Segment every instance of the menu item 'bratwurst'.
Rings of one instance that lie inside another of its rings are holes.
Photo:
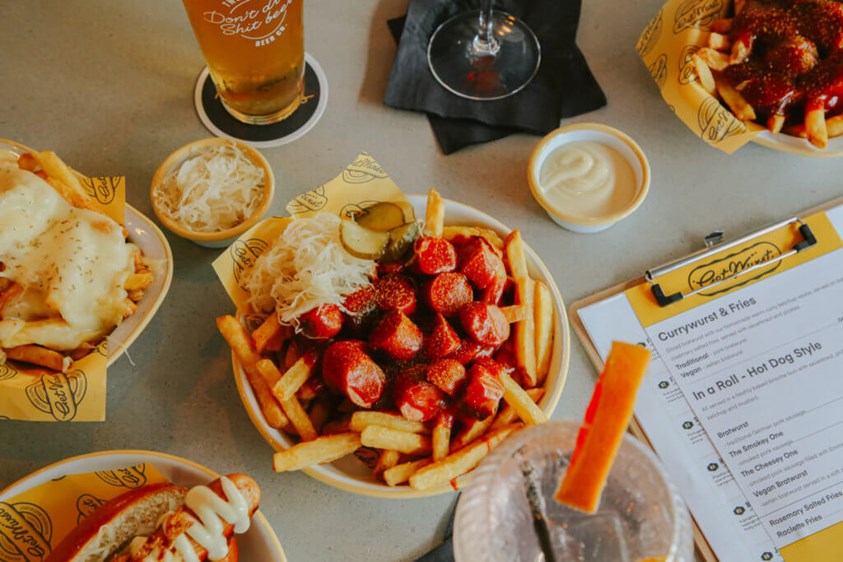
[[[695,55],[695,66],[702,85],[711,92],[716,92],[740,120],[764,123],[773,134],[781,131],[806,138],[815,146],[825,149],[829,136],[843,135],[843,105],[839,102],[843,94],[843,4],[834,0],[734,0],[734,18],[719,20],[712,25],[708,48],[700,49]]]
[[[242,474],[233,474],[219,478],[206,486],[197,486],[189,490],[173,484],[152,484],[130,491],[104,504],[79,524],[46,558],[44,562],[161,562],[166,561],[201,562],[206,560],[230,562],[238,562],[238,550],[234,535],[246,532],[260,501],[260,490],[254,479]]]
[[[444,201],[432,190],[428,200],[427,225],[405,229],[392,204],[381,203],[364,211],[373,214],[355,220],[357,228],[375,233],[414,232],[412,241],[402,234],[403,253],[379,251],[377,260],[356,258],[345,251],[340,218],[325,213],[293,220],[243,277],[251,293],[252,311],[240,311],[246,324],[231,315],[217,319],[218,326],[239,360],[268,424],[299,438],[299,443],[275,455],[274,466],[278,472],[331,461],[362,448],[377,454],[373,472],[389,485],[406,483],[421,489],[443,484],[472,469],[492,446],[518,427],[518,420],[537,424],[546,418],[535,402],[540,398],[550,359],[553,311],[544,284],[529,278],[521,236],[516,230],[504,241],[489,231],[472,227],[444,227]]]
[[[144,289],[153,281],[151,271],[143,264],[139,248],[127,242],[125,230],[117,223],[94,208],[72,171],[52,153],[23,154],[17,161],[6,159],[0,161],[0,312],[0,360],[7,358],[38,364],[56,370],[66,370],[72,358],[83,356],[125,318],[133,313]]]

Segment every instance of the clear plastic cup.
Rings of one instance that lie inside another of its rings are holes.
[[[544,542],[552,551],[556,562],[636,562],[650,558],[662,559],[666,562],[693,562],[693,538],[689,514],[678,492],[668,480],[664,470],[653,453],[630,435],[626,435],[611,470],[597,513],[589,515],[558,503],[553,497],[564,473],[576,440],[578,423],[563,421],[529,427],[512,436],[492,452],[475,471],[473,481],[464,491],[457,506],[454,531],[454,549],[456,562],[518,561],[549,562],[542,549],[539,537],[544,533]],[[537,525],[534,513],[541,509],[546,526]]]

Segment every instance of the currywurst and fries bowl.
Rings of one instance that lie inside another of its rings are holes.
[[[62,421],[102,419],[104,415],[105,368],[115,361],[144,329],[164,299],[172,276],[172,254],[162,234],[149,220],[126,204],[122,178],[84,178],[50,151],[34,151],[10,141],[0,140],[0,221],[5,225],[0,236],[0,382],[5,388],[0,413],[15,419],[37,419]]]
[[[395,196],[342,206],[339,214],[321,211],[289,219],[274,218],[276,238],[262,243],[248,233],[214,264],[223,279],[219,263],[236,264],[239,290],[245,290],[238,313],[218,318],[217,325],[232,348],[235,375],[243,403],[258,430],[276,451],[272,462],[276,471],[302,470],[321,481],[344,490],[371,496],[392,498],[428,496],[463,487],[467,475],[497,444],[525,425],[545,422],[557,404],[564,384],[569,358],[569,331],[561,297],[547,269],[516,232],[472,207],[444,200],[433,189],[428,196]],[[319,189],[295,200],[311,202]],[[356,181],[347,172],[344,181]]]
[[[840,102],[843,91],[843,4],[832,0],[737,0],[721,3],[669,0],[641,35],[637,46],[639,53],[659,86],[665,99],[685,123],[708,143],[730,153],[750,141],[775,149],[809,156],[830,157],[843,155],[843,106]]]

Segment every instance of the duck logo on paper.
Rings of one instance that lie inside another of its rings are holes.
[[[366,154],[361,154],[342,172],[343,179],[346,183],[353,184],[367,183],[376,179],[384,179],[389,176],[384,169],[370,156]]]
[[[269,245],[266,241],[256,238],[244,240],[239,240],[234,243],[229,250],[233,264],[233,272],[235,280],[240,287],[245,289],[241,280],[243,272],[251,268],[254,264],[256,260]]]
[[[39,506],[28,502],[12,503],[0,502],[0,562],[33,562],[42,561],[51,551],[50,543],[53,532],[53,524],[48,514]]]
[[[746,132],[746,126],[729,111],[722,106],[717,99],[710,97],[703,101],[698,110],[698,123],[700,130],[700,135],[702,139],[709,143],[714,144],[718,143],[730,136],[740,134]]]
[[[286,31],[285,22],[288,8],[295,0],[222,0],[220,10],[208,10],[202,13],[204,21],[218,28],[221,34],[225,36],[238,36],[243,39],[253,42],[255,47],[261,47],[271,44]]]
[[[328,203],[328,199],[325,193],[325,187],[322,185],[297,197],[287,205],[287,211],[292,215],[300,214],[317,211],[325,207]]]
[[[679,6],[675,13],[675,18],[673,30],[674,34],[678,34],[690,28],[698,28],[707,30],[713,22],[720,18],[723,5],[722,0],[688,0]]]
[[[782,264],[780,260],[760,268],[748,276],[737,277],[733,282],[719,283],[750,268],[769,262],[779,257],[783,253],[775,244],[765,241],[760,241],[747,246],[730,254],[694,268],[690,273],[688,279],[688,285],[693,291],[702,288],[718,283],[716,287],[699,294],[706,296],[713,296],[727,292],[772,273]]]
[[[8,380],[14,378],[18,375],[18,371],[14,367],[8,363],[3,363],[5,364],[0,364],[0,381]]]
[[[70,421],[74,419],[77,413],[79,403],[83,400],[87,389],[87,379],[83,371],[77,370],[70,373],[45,373],[35,382],[26,387],[26,393],[30,401],[35,408],[50,415],[57,421]]]
[[[88,195],[93,198],[102,205],[108,205],[113,201],[118,190],[122,188],[124,180],[123,176],[115,176],[111,177],[83,178],[82,182]]]
[[[76,501],[77,513],[77,525],[81,523],[83,520],[107,502],[107,500],[101,499],[87,493],[79,496]]]
[[[663,8],[649,23],[640,36],[636,45],[637,51],[642,58],[652,51],[661,35],[663,24]]]
[[[114,470],[98,471],[95,473],[98,478],[110,485],[119,488],[136,489],[146,485],[148,480],[145,473],[146,467],[143,463],[136,466]]]

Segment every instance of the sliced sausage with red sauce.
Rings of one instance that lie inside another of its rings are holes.
[[[467,371],[468,381],[466,386],[463,401],[466,407],[479,418],[484,419],[496,412],[504,392],[504,387],[500,376],[504,371],[502,366],[489,358],[481,358]]]
[[[460,322],[465,332],[480,344],[495,347],[500,345],[508,339],[510,334],[510,326],[504,314],[498,306],[479,302],[473,302],[460,309]]]
[[[434,275],[455,270],[457,265],[457,255],[456,250],[450,242],[442,238],[428,237],[417,238],[414,248],[415,268],[421,273],[427,275]]]
[[[310,310],[299,317],[300,326],[304,335],[310,338],[317,339],[327,339],[332,338],[338,334],[342,328],[344,317],[342,312],[338,306],[334,304],[326,304]]]
[[[467,373],[465,368],[458,360],[445,358],[438,360],[427,366],[426,377],[428,381],[450,396],[454,396],[460,391],[466,380]]]
[[[394,359],[401,361],[407,361],[413,358],[418,353],[422,346],[423,340],[423,333],[410,318],[400,312],[392,312],[382,318],[370,336],[369,341],[372,348],[384,351]]]
[[[445,357],[453,353],[459,348],[461,341],[459,336],[456,331],[442,314],[437,314],[432,331],[425,339],[424,346],[426,356],[431,359],[437,359]]]
[[[401,372],[396,378],[393,390],[393,397],[396,405],[400,412],[407,420],[424,422],[432,419],[441,411],[444,405],[444,393],[424,378],[425,366],[417,366]]]
[[[473,237],[461,247],[459,259],[459,271],[464,274],[474,287],[482,289],[492,284],[501,273],[505,276],[505,268],[502,260],[491,244],[481,237]]]
[[[374,283],[375,299],[378,307],[387,312],[400,312],[406,315],[411,315],[415,312],[417,303],[416,290],[411,279],[404,275],[394,274],[378,278]]]
[[[455,272],[448,272],[437,275],[424,286],[424,298],[430,308],[436,312],[448,317],[457,314],[461,308],[470,303],[473,298],[473,291],[467,279],[463,274]]]
[[[344,340],[330,345],[326,350],[323,357],[322,368],[323,379],[329,388],[339,394],[346,396],[355,405],[365,408],[369,408],[380,399],[386,385],[386,377],[383,371],[365,351],[365,343],[358,340]]]

